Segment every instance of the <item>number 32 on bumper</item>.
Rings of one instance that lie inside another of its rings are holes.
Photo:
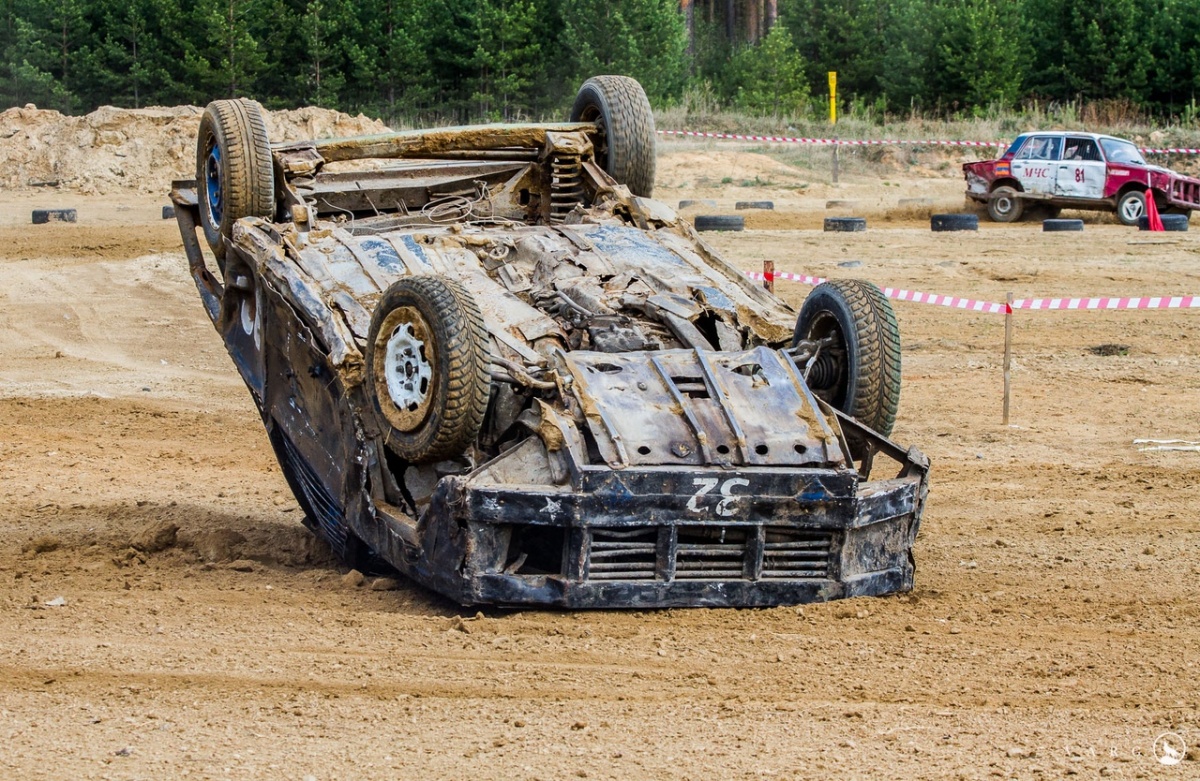
[[[706,506],[715,498],[703,499],[720,485],[718,493],[721,498],[716,503],[714,510],[715,514],[722,517],[732,517],[736,512],[735,504],[740,497],[733,492],[736,488],[750,485],[750,481],[743,478],[733,478],[722,481],[718,478],[695,478],[692,483],[699,488],[687,503],[687,509],[692,512],[699,513],[705,512],[707,508],[701,506],[702,500]]]

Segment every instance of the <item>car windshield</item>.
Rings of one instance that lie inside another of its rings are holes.
[[[1118,139],[1106,138],[1099,140],[1109,162],[1114,163],[1127,163],[1139,165],[1147,165],[1145,161],[1137,147],[1131,142]]]

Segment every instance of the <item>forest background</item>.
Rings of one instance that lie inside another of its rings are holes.
[[[29,103],[74,114],[98,107],[197,104],[224,97],[248,95],[273,108],[313,105],[378,116],[390,124],[538,119],[563,116],[581,80],[598,73],[622,73],[641,79],[656,107],[701,106],[780,118],[816,119],[826,112],[828,71],[838,71],[843,110],[852,116],[970,118],[1035,105],[1102,106],[1108,121],[1121,116],[1194,124],[1200,73],[1200,0],[0,0],[0,108]]]

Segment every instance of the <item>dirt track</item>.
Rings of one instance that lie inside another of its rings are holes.
[[[1138,452],[1134,438],[1200,440],[1200,312],[1024,313],[1017,315],[1012,426],[1000,425],[1002,317],[897,303],[904,341],[904,392],[896,438],[922,448],[933,459],[932,494],[918,546],[917,589],[910,595],[775,610],[636,613],[465,612],[413,586],[380,592],[343,584],[342,571],[304,531],[245,389],[198,304],[172,223],[158,220],[160,201],[145,197],[75,198],[34,193],[0,195],[0,711],[0,777],[11,778],[722,778],[1196,777],[1197,753],[1179,767],[1162,767],[1150,755],[1154,738],[1169,729],[1200,746],[1197,684],[1200,452]],[[713,243],[748,270],[770,257],[781,271],[864,277],[882,284],[997,301],[1010,289],[1019,296],[1200,294],[1200,237],[1195,233],[1150,236],[1095,220],[1083,234],[1042,234],[1036,224],[985,226],[978,234],[931,234],[920,209],[897,209],[897,198],[918,195],[957,206],[960,182],[916,177],[882,191],[876,178],[839,187],[788,185],[806,178],[759,158],[676,150],[664,157],[660,198],[776,199],[778,212],[750,217],[762,230],[712,236]],[[867,234],[822,234],[825,198],[857,198],[872,227]],[[160,519],[179,525],[176,543],[157,554],[137,554],[129,542]],[[26,226],[30,207],[78,204],[80,225]],[[781,293],[798,305],[808,288],[781,282]],[[709,180],[688,179],[701,158]]]

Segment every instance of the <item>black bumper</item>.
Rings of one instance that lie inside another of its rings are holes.
[[[759,474],[736,472],[724,479],[747,479],[745,503],[733,517],[720,518],[713,512],[689,512],[689,504],[706,509],[693,492],[672,492],[695,481],[695,472],[597,472],[586,491],[545,491],[534,488],[472,487],[468,481],[452,482],[437,494],[431,517],[455,516],[457,544],[429,539],[424,551],[455,552],[456,561],[427,561],[425,572],[451,570],[460,574],[451,590],[446,581],[433,585],[444,592],[453,591],[462,604],[538,605],[574,608],[761,607],[817,602],[856,596],[875,596],[911,590],[914,574],[912,547],[918,531],[925,490],[925,471],[894,479],[857,484],[852,472],[765,470]]]

